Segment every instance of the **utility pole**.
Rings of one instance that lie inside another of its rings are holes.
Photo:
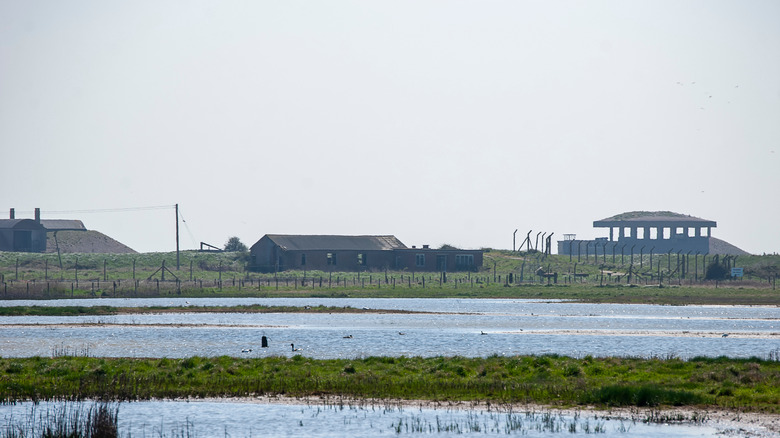
[[[179,245],[179,221],[178,204],[179,203],[175,204],[176,224],[176,252],[177,268],[177,272],[180,268],[180,264]]]

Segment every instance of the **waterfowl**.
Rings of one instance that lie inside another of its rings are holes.
[[[482,330],[480,334],[482,335],[486,335],[488,334],[483,331]]]
[[[247,353],[252,351],[252,349],[242,349],[242,353]]]
[[[354,337],[351,334],[349,335],[343,336],[344,339],[351,339]]]
[[[399,335],[405,335],[405,333],[403,332],[398,332]]]
[[[290,343],[292,344],[290,344],[293,352],[299,351],[303,351],[302,350],[301,348],[296,348],[295,349],[294,344]]]

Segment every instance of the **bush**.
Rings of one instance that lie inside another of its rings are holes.
[[[713,262],[708,266],[706,270],[705,279],[710,280],[720,280],[728,278],[729,273],[726,267],[719,263]]]

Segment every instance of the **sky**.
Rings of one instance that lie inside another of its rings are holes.
[[[593,221],[630,211],[673,211],[718,222],[711,234],[754,254],[780,252],[780,2],[773,0],[596,0],[592,1],[530,0],[255,1],[141,0],[131,2],[35,0],[0,0],[0,218],[15,208],[17,218],[32,217],[34,208],[41,208],[43,219],[80,219],[87,225],[143,253],[176,250],[174,204],[180,205],[180,249],[195,249],[202,241],[220,247],[233,235],[249,246],[266,234],[394,235],[407,245],[511,249],[516,229],[518,246],[529,231],[590,238],[608,236],[608,229],[593,229]]]

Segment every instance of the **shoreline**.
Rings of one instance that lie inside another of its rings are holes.
[[[658,419],[657,424],[672,424],[711,427],[717,429],[723,436],[738,436],[767,438],[780,437],[780,414],[772,414],[752,412],[744,412],[737,410],[705,408],[701,409],[668,407],[642,408],[637,407],[621,408],[599,408],[591,406],[577,407],[560,407],[538,404],[516,403],[496,403],[477,401],[446,401],[383,399],[366,399],[332,396],[290,397],[284,396],[265,395],[253,397],[223,398],[193,398],[169,400],[191,402],[236,402],[240,403],[314,405],[341,404],[360,406],[390,406],[394,407],[447,410],[479,410],[505,412],[546,412],[566,416],[585,415],[595,418],[636,422],[648,422],[648,419]]]

